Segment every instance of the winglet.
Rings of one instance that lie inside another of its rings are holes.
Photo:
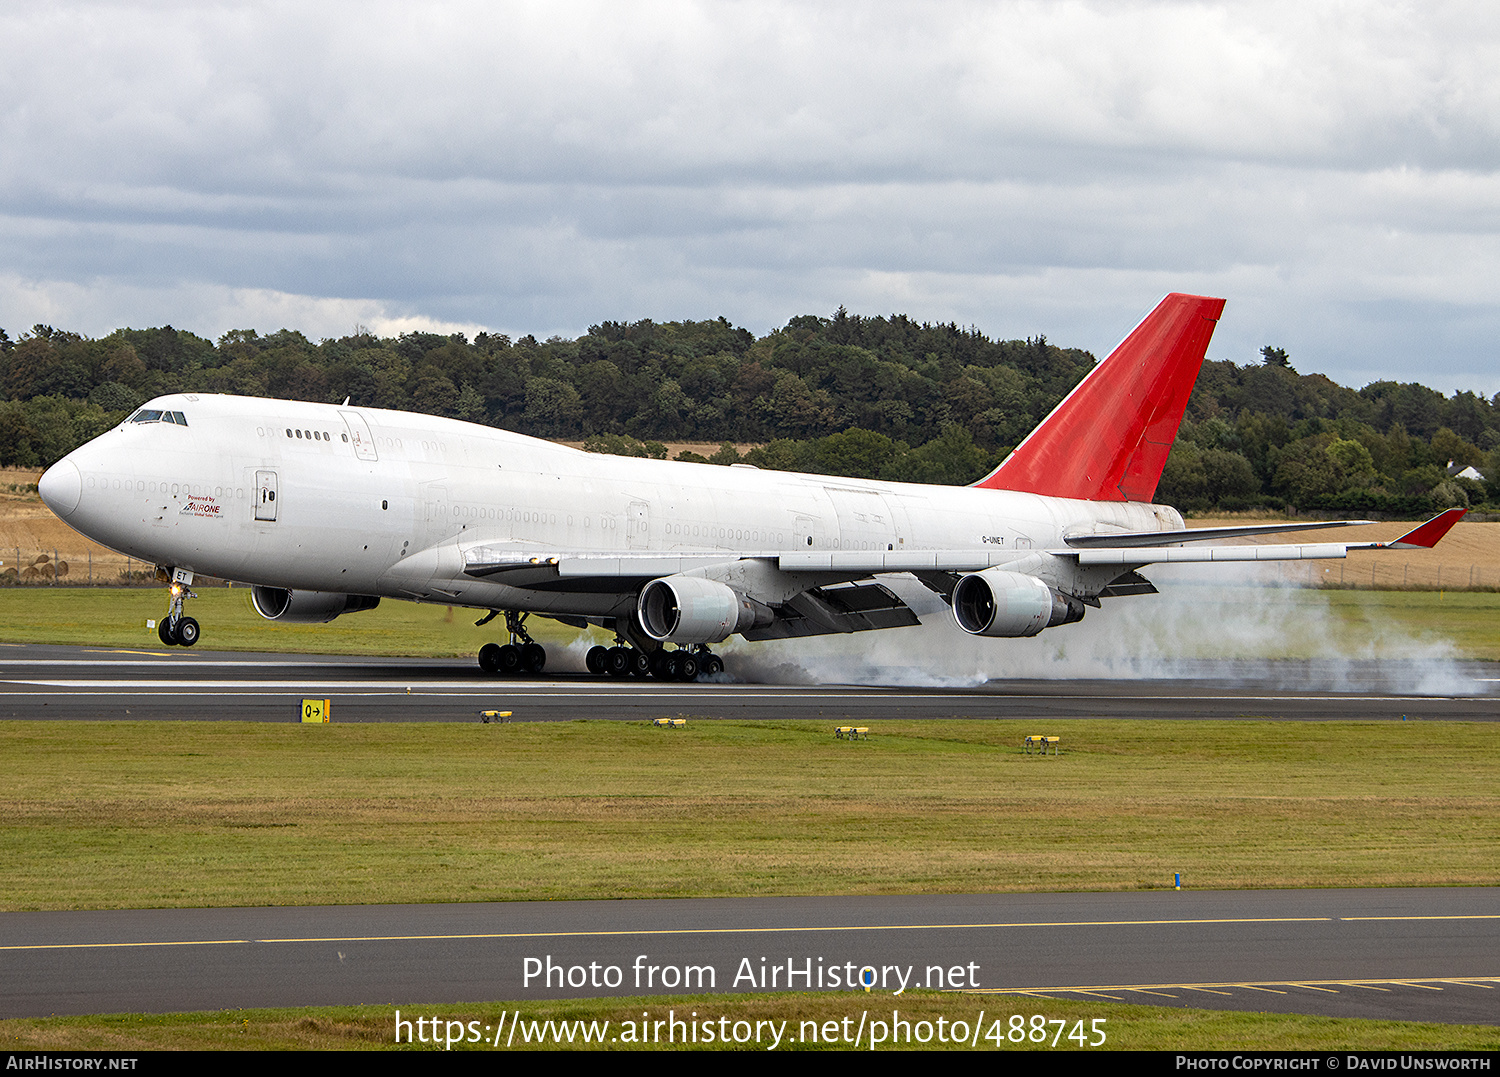
[[[1466,513],[1468,509],[1452,508],[1445,511],[1389,543],[1381,544],[1381,548],[1404,549],[1433,548]]]

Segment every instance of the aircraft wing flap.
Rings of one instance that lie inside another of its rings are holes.
[[[1270,561],[1344,558],[1349,548],[1347,544],[1277,544],[1209,547],[1136,547],[1119,549],[1052,551],[1060,555],[1076,557],[1080,565],[1136,565],[1160,563],[1193,563],[1247,561]]]
[[[1022,554],[1015,550],[924,550],[887,552],[875,551],[830,551],[826,552],[781,554],[777,557],[778,567],[785,571],[808,572],[863,572],[868,573],[938,571],[973,571],[1015,561]]]
[[[711,552],[695,554],[665,554],[653,552],[606,554],[529,548],[525,549],[493,544],[471,547],[463,551],[463,573],[476,577],[501,577],[497,582],[511,583],[523,580],[600,578],[605,579],[654,579],[712,565],[741,560],[746,555]]]
[[[975,571],[1007,563],[1037,551],[997,550],[835,551],[801,553],[738,553],[716,552],[672,554],[642,553],[606,554],[482,546],[464,550],[464,572],[472,577],[538,571],[555,577],[658,578],[705,567],[746,560],[770,560],[783,572],[833,573],[848,576],[897,572]],[[1078,551],[1065,550],[1061,553],[1071,555]]]
[[[558,558],[559,574],[563,577],[643,577],[657,578],[678,574],[689,570],[743,559],[737,555],[725,556],[721,554],[697,555],[669,555],[605,556],[581,554],[568,554]]]
[[[1099,593],[1098,598],[1111,598],[1155,594],[1159,592],[1155,585],[1132,569],[1117,577]]]
[[[1153,547],[1181,542],[1196,542],[1285,533],[1299,531],[1370,525],[1375,521],[1359,520],[1342,520],[1260,525],[1252,525],[1158,531],[1124,532],[1102,531],[1064,535],[1064,541],[1068,546],[1079,549],[1100,548]]]
[[[779,610],[775,621],[768,626],[743,632],[744,638],[754,641],[839,633],[849,633],[918,625],[921,621],[903,600],[882,584],[842,584],[808,590],[796,596]]]

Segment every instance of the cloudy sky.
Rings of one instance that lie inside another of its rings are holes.
[[[296,328],[313,337],[426,328],[574,336],[598,321],[726,317],[760,334],[801,313],[899,313],[1106,352],[1169,290],[1217,294],[1230,301],[1209,356],[1249,363],[1267,342],[1287,348],[1296,367],[1358,386],[1382,377],[1494,393],[1500,389],[1500,6],[1478,3],[946,2],[308,3],[8,2],[0,18],[0,324],[14,337],[39,321],[97,336],[119,326],[174,325],[214,338],[230,328]]]

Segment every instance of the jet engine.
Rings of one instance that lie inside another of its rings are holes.
[[[1084,614],[1084,605],[1078,599],[1056,593],[1042,581],[1032,576],[996,568],[963,576],[955,586],[952,597],[952,609],[959,627],[970,634],[997,637],[1028,637],[1037,634],[1044,628],[1080,620]]]
[[[771,624],[775,616],[768,607],[716,581],[695,577],[678,575],[655,580],[642,589],[638,601],[638,617],[645,632],[656,641],[683,644],[718,643],[733,633]]]
[[[326,623],[340,615],[375,608],[380,600],[377,596],[355,595],[304,590],[295,590],[258,585],[251,588],[252,605],[263,618],[284,623]]]

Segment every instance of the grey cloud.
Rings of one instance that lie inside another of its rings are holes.
[[[231,4],[15,3],[0,14],[8,54],[0,88],[0,273],[21,283],[0,291],[0,324],[27,324],[31,309],[90,332],[114,326],[68,321],[68,308],[101,319],[136,302],[169,315],[173,288],[197,317],[256,310],[337,322],[357,309],[521,332],[575,332],[603,318],[727,316],[759,330],[842,303],[1106,349],[1166,290],[1220,291],[1231,299],[1220,355],[1250,361],[1261,343],[1295,344],[1336,377],[1417,375],[1397,368],[1417,348],[1438,349],[1421,374],[1494,388],[1496,177],[1500,17],[1484,6],[1165,3],[707,4]]]

